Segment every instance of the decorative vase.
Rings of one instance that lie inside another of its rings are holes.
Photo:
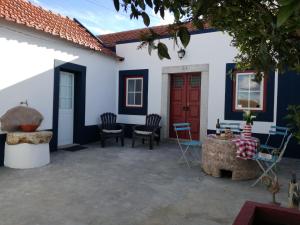
[[[251,138],[252,134],[252,128],[251,124],[245,124],[243,129],[243,133],[242,133],[244,138]]]
[[[39,126],[40,125],[32,124],[22,124],[24,125],[20,125],[19,127],[21,131],[26,132],[35,132],[36,130]]]

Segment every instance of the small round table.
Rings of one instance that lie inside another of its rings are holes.
[[[245,160],[237,158],[237,148],[232,139],[221,139],[214,136],[208,136],[204,142],[202,148],[202,165],[204,172],[212,176],[217,177],[221,177],[223,171],[230,171],[232,174],[232,180],[247,180],[256,178],[258,175],[260,170],[257,164],[254,160]]]

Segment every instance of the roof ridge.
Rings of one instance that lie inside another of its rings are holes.
[[[141,31],[154,28],[166,27],[172,24],[168,24],[166,25],[158,25],[149,27],[134,29],[122,31],[110,33],[99,35],[97,36],[99,37],[107,35],[120,34],[122,33],[133,32]]]

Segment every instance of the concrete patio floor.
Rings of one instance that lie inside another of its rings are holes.
[[[51,155],[51,164],[42,168],[25,170],[17,170],[5,168],[0,168],[0,225],[134,225],[138,224],[151,225],[231,225],[245,200],[249,200],[267,203],[272,197],[261,184],[253,188],[249,187],[253,181],[246,181],[240,182],[206,176],[197,165],[190,170],[184,165],[177,162],[179,152],[176,143],[162,143],[159,148],[155,146],[154,151],[149,151],[147,147],[139,144],[133,149],[129,147],[129,140],[127,140],[127,147],[122,148],[114,144],[110,144],[104,149],[99,147],[99,143],[89,144],[87,149],[75,152],[59,151]],[[290,171],[294,170],[300,175],[300,161],[293,159],[284,159],[279,170],[279,177],[282,189],[278,196],[278,200],[287,206],[287,188]]]

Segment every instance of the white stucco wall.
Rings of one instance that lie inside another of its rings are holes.
[[[93,125],[98,123],[98,118],[101,113],[108,111],[115,112],[116,110],[116,73],[116,60],[96,52],[41,32],[11,23],[0,22],[0,63],[1,67],[0,72],[0,116],[8,110],[8,109],[17,105],[22,101],[27,100],[30,106],[35,108],[41,112],[44,116],[44,120],[41,129],[52,129],[53,100],[54,68],[54,60],[60,60],[86,66],[87,70],[86,79],[86,112],[85,125]]]
[[[118,44],[116,48],[117,54],[125,57],[125,61],[118,63],[118,70],[149,69],[148,106],[148,113],[161,113],[162,68],[173,66],[204,65],[209,64],[209,89],[208,112],[208,125],[207,129],[215,129],[216,121],[218,117],[222,121],[224,121],[225,93],[225,85],[226,63],[232,63],[237,53],[236,49],[230,46],[231,37],[230,36],[221,32],[210,32],[191,36],[191,41],[187,48],[185,57],[181,60],[179,60],[177,54],[178,48],[174,49],[173,41],[168,39],[163,39],[162,42],[168,45],[171,60],[160,60],[155,50],[150,57],[147,48],[137,51],[138,42],[122,44]],[[119,115],[120,122],[131,123],[144,123],[145,117],[143,116],[125,115]],[[255,122],[253,129],[253,132],[262,133],[267,133],[272,123],[268,122]],[[275,87],[275,96],[277,96],[277,81]],[[274,116],[274,121],[276,121],[276,113]],[[276,108],[276,98],[275,100],[275,110]]]

